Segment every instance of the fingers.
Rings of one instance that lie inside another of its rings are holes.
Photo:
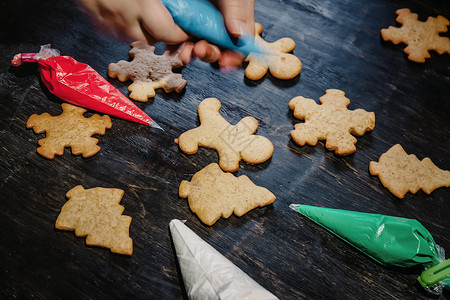
[[[194,58],[193,55],[194,42],[186,41],[182,46],[179,53],[179,57],[181,60],[185,65],[189,64],[192,59]]]
[[[235,70],[240,67],[244,58],[240,53],[234,51],[228,50],[224,50],[218,61],[220,69],[226,72],[229,72]]]
[[[234,70],[241,66],[244,57],[240,53],[230,50],[219,50],[218,46],[212,45],[205,41],[201,41],[196,43],[193,49],[193,55],[206,62],[211,63],[218,62],[220,69]]]
[[[192,59],[197,58],[208,63],[212,63],[217,62],[221,70],[227,73],[236,69],[241,66],[244,57],[239,53],[229,50],[220,50],[217,46],[210,44],[206,41],[202,40],[194,44],[193,42],[189,41],[185,42],[180,49],[179,56],[184,64],[188,64]]]
[[[211,63],[218,61],[221,55],[221,52],[217,46],[211,44],[204,40],[203,40],[196,43],[193,50],[194,55],[200,59],[206,62]]]
[[[217,46],[210,44],[206,41],[202,40],[194,44],[193,42],[189,41],[185,42],[181,48],[179,54],[180,59],[187,65],[193,58],[198,58],[205,62],[212,63],[218,61],[221,56],[221,51]]]
[[[224,17],[225,24],[230,34],[238,38],[241,34],[241,31],[244,30],[254,35],[254,10],[255,0],[219,0],[217,4]]]

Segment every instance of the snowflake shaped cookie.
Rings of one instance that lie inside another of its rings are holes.
[[[46,113],[40,115],[34,114],[27,120],[27,128],[33,128],[34,132],[38,134],[42,133],[46,133],[46,137],[38,141],[39,146],[36,151],[45,158],[53,159],[55,155],[63,155],[65,147],[71,147],[73,155],[78,155],[82,154],[85,157],[90,157],[97,153],[101,148],[97,145],[98,139],[90,137],[94,134],[99,134],[104,135],[107,128],[111,128],[112,124],[110,117],[106,115],[102,116],[95,114],[88,118],[84,117],[85,109],[63,102],[62,107],[63,113],[57,116],[52,116]]]
[[[362,109],[348,110],[347,108],[350,102],[343,91],[335,89],[327,89],[325,95],[319,98],[321,105],[318,105],[313,99],[309,99],[299,96],[290,100],[289,107],[293,112],[293,116],[306,122],[296,124],[290,133],[293,140],[298,144],[302,146],[306,144],[315,146],[319,140],[326,140],[326,148],[331,151],[335,151],[337,155],[347,155],[355,152],[357,139],[351,135],[361,136],[366,132],[374,129],[375,123],[375,114]]]
[[[130,61],[121,60],[117,63],[111,63],[108,67],[108,75],[113,78],[117,78],[123,82],[131,79],[134,82],[128,88],[131,93],[129,97],[137,101],[146,102],[151,97],[155,96],[155,89],[159,88],[163,88],[167,93],[172,91],[181,92],[188,82],[183,79],[181,74],[173,73],[172,69],[182,67],[183,64],[177,53],[171,54],[167,51],[160,55],[154,54],[155,47],[140,41],[136,41],[131,44],[132,48],[128,54],[134,59]]]
[[[418,20],[418,15],[414,13],[411,13],[410,9],[405,8],[396,11],[397,16],[396,21],[402,25],[400,28],[391,26],[389,28],[381,30],[381,35],[384,41],[391,41],[395,44],[404,43],[408,45],[403,51],[408,54],[408,59],[418,63],[424,63],[426,58],[430,58],[429,50],[433,50],[440,54],[446,53],[450,54],[450,38],[441,36],[438,34],[447,31],[447,27],[450,23],[444,16],[432,17],[428,17],[427,21],[425,22]]]

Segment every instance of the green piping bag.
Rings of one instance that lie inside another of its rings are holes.
[[[435,243],[433,238],[427,229],[417,220],[398,217],[328,208],[305,205],[291,204],[290,207],[294,210],[307,217],[358,249],[373,259],[385,266],[410,267],[421,265],[425,268],[430,268],[439,264],[446,259],[443,249]],[[450,282],[444,286],[450,287]]]

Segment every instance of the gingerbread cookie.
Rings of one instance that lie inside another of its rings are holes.
[[[226,171],[233,172],[238,170],[241,159],[250,164],[256,164],[261,163],[267,160],[272,156],[274,148],[273,144],[266,138],[262,136],[254,135],[258,127],[258,121],[254,118],[249,116],[244,118],[236,125],[232,125],[223,118],[219,113],[221,106],[220,100],[213,98],[207,98],[202,101],[198,108],[198,112],[201,125],[180,135],[178,141],[180,149],[187,154],[193,154],[197,152],[199,146],[216,149],[219,155],[219,163],[221,168]]]
[[[405,8],[396,11],[397,16],[396,21],[403,25],[399,28],[391,26],[387,29],[381,29],[381,35],[384,41],[391,41],[395,44],[404,43],[408,45],[403,51],[408,54],[409,60],[419,63],[425,62],[425,58],[430,58],[429,50],[433,50],[440,54],[446,53],[450,54],[450,38],[441,36],[438,34],[447,31],[447,27],[450,23],[444,16],[432,17],[428,17],[426,22],[419,21],[416,13],[411,13],[410,9]]]
[[[399,198],[403,198],[406,193],[410,192],[414,194],[421,189],[428,194],[440,187],[450,187],[450,171],[441,170],[427,157],[420,161],[414,154],[408,155],[403,149],[400,144],[396,144],[385,153],[381,155],[378,162],[371,161],[369,165],[369,170],[371,175],[378,175],[381,182],[392,194]]]
[[[293,140],[298,144],[302,146],[306,144],[315,146],[319,140],[326,140],[326,148],[331,151],[335,151],[337,155],[347,155],[355,152],[357,139],[351,135],[362,136],[365,132],[373,130],[375,125],[375,114],[361,109],[357,109],[352,111],[347,109],[350,102],[343,91],[335,89],[327,89],[325,95],[319,98],[321,105],[318,105],[313,99],[309,99],[299,96],[290,100],[289,107],[293,112],[293,116],[306,122],[296,124],[290,133]]]
[[[132,218],[122,214],[125,208],[119,204],[125,191],[119,189],[98,187],[85,190],[80,184],[72,189],[65,195],[69,199],[62,208],[61,212],[57,218],[55,226],[57,229],[75,231],[76,237],[86,237],[86,245],[100,246],[111,249],[111,252],[120,254],[131,255],[133,251],[132,239],[129,236],[129,229]]]
[[[301,72],[302,64],[298,58],[292,54],[288,53],[294,50],[295,46],[295,42],[289,38],[283,38],[271,43],[269,43],[263,40],[260,35],[263,31],[263,27],[260,23],[255,23],[255,30],[256,34],[255,38],[257,42],[267,47],[271,53],[266,55],[264,60],[259,54],[251,53],[245,60],[249,63],[245,70],[245,75],[248,79],[255,80],[261,79],[267,72],[269,70],[274,77],[279,79],[288,80],[294,78]]]
[[[236,177],[230,173],[224,173],[216,163],[212,163],[195,174],[190,181],[183,180],[180,185],[179,190],[179,196],[182,198],[188,198],[188,202],[191,210],[199,217],[201,221],[207,225],[212,226],[220,217],[227,218],[233,213],[237,216],[241,216],[254,208],[268,205],[275,201],[276,197],[268,190],[262,187],[256,186],[247,176],[243,175]]]
[[[82,154],[85,157],[90,157],[97,153],[101,148],[97,145],[98,139],[90,137],[94,134],[99,134],[104,135],[107,128],[111,128],[112,124],[110,117],[108,115],[100,116],[96,114],[88,118],[82,115],[88,110],[63,102],[62,107],[63,113],[57,116],[52,116],[46,113],[40,115],[34,114],[27,120],[27,128],[33,128],[34,132],[38,134],[42,133],[46,133],[46,137],[38,141],[39,146],[36,151],[45,158],[53,159],[55,155],[63,155],[65,147],[71,147],[73,155],[78,155]]]
[[[184,66],[177,53],[171,54],[167,51],[160,55],[154,54],[155,47],[140,41],[136,41],[131,44],[132,48],[128,54],[134,59],[130,62],[122,60],[117,63],[111,63],[108,67],[108,75],[113,78],[117,78],[121,81],[132,80],[133,82],[128,88],[131,93],[130,98],[139,101],[146,102],[150,96],[155,97],[155,89],[159,88],[163,88],[167,93],[172,91],[181,92],[188,82],[183,79],[181,74],[173,73],[172,69]]]

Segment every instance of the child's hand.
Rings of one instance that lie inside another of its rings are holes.
[[[185,64],[195,57],[207,62],[218,62],[221,68],[234,68],[240,65],[243,59],[242,55],[236,52],[228,50],[222,50],[204,40],[194,43],[189,40],[189,36],[179,26],[175,24],[170,14],[160,0],[80,0],[84,7],[88,9],[95,22],[105,30],[120,38],[124,37],[129,39],[147,41],[148,43],[163,42],[169,45],[181,45],[180,57]],[[223,15],[227,29],[234,36],[239,36],[242,29],[254,35],[254,0],[219,0],[214,2]]]
[[[254,0],[219,0],[214,2],[224,17],[225,24],[230,35],[237,37],[241,35],[242,30],[254,35]],[[234,51],[221,49],[203,40],[194,44],[190,41],[186,41],[180,53],[180,58],[185,62],[189,62],[190,59],[197,57],[206,62],[214,62],[218,61],[220,68],[231,69],[239,67],[244,58],[240,53]]]

